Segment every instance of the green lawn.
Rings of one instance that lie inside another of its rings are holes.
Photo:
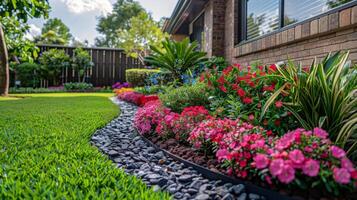
[[[25,98],[0,98],[0,199],[132,199],[170,199],[166,193],[155,193],[134,177],[126,175],[123,171],[115,167],[110,160],[90,144],[90,138],[97,128],[102,127],[118,114],[118,108],[108,100],[109,94],[98,93],[94,94],[54,94],[18,95]]]

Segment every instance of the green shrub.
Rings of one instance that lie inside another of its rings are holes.
[[[85,82],[85,72],[93,66],[94,66],[94,64],[91,60],[91,56],[90,56],[88,51],[84,50],[81,48],[76,48],[74,51],[74,56],[72,60],[72,65],[73,69],[77,72],[78,77],[78,82]]]
[[[39,83],[40,79],[39,72],[40,67],[38,64],[34,63],[27,63],[27,62],[15,66],[16,78],[17,80],[21,81],[21,87],[37,87]]]
[[[58,85],[58,81],[63,68],[68,67],[70,64],[70,57],[66,54],[64,50],[52,49],[51,50],[43,52],[40,58],[39,59],[41,66],[41,68],[40,73],[42,78],[46,80],[51,80],[53,81],[53,85]]]
[[[93,89],[93,85],[89,83],[65,83],[64,85],[64,89],[67,91],[84,91],[88,90]]]
[[[167,86],[158,85],[154,85],[152,86],[138,87],[134,88],[135,91],[146,95],[157,94],[164,92],[167,88]]]
[[[160,72],[160,70],[152,69],[129,69],[127,70],[126,71],[126,81],[132,85],[133,87],[144,86],[145,84],[145,82],[151,75],[156,74]]]
[[[192,106],[207,106],[209,105],[208,96],[206,92],[205,91],[205,85],[200,83],[193,85],[185,85],[181,87],[174,89],[167,89],[165,93],[160,95],[159,96],[164,105],[170,108],[174,111],[177,112],[181,112],[185,107]]]

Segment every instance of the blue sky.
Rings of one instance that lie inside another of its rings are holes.
[[[87,39],[92,45],[95,37],[100,34],[96,31],[97,17],[101,15],[105,15],[111,12],[112,8],[112,4],[114,4],[117,0],[49,0],[51,7],[50,18],[56,17],[61,19],[70,29],[73,36],[82,41]],[[159,20],[162,16],[168,17],[170,16],[178,0],[137,0],[147,11],[151,12],[155,20]],[[39,34],[42,26],[45,21],[44,19],[33,19],[29,21],[30,28],[31,27],[29,35],[35,35]]]

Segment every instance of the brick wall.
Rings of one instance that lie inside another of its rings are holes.
[[[300,62],[304,65],[309,65],[314,57],[322,58],[330,52],[335,52],[341,50],[351,50],[350,59],[357,64],[357,6],[351,7],[321,16],[287,28],[253,41],[234,46],[234,20],[235,16],[234,5],[235,0],[226,0],[225,4],[226,9],[225,18],[225,58],[232,63],[239,63],[243,65],[248,65],[258,60],[265,64],[270,64],[289,59]]]
[[[225,15],[226,11],[225,0],[210,0],[207,4],[204,10],[205,14],[204,19],[205,26],[204,27],[204,49],[209,57],[214,56],[224,56],[225,46]]]

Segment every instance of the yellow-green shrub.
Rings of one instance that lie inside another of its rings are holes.
[[[153,69],[130,69],[126,70],[126,81],[130,83],[133,87],[140,86],[144,86],[145,84],[145,80],[155,73],[159,73],[160,71],[161,70]]]

